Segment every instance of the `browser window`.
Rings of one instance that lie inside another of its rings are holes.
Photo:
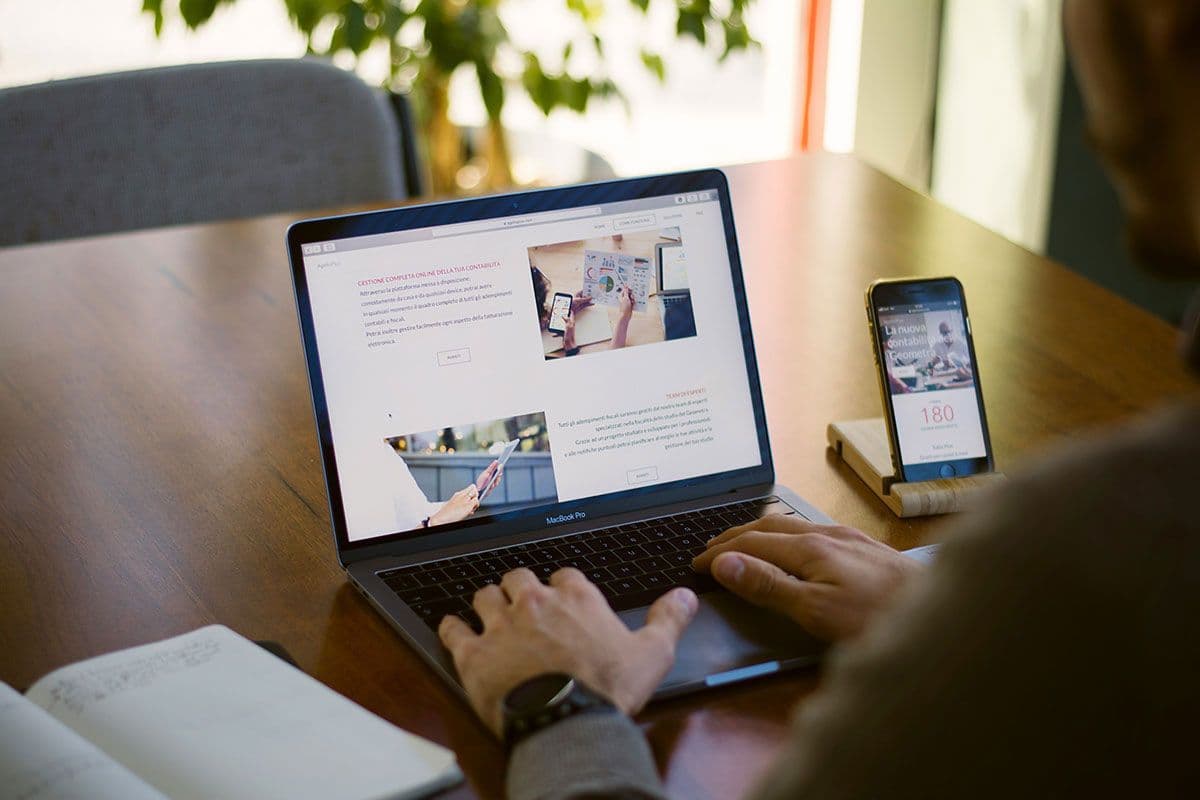
[[[405,531],[416,534],[470,518],[536,507],[551,517],[558,502],[598,497],[762,464],[720,206],[713,191],[551,211],[307,244],[302,251],[349,539],[354,542]],[[665,243],[687,268],[670,270],[671,286],[660,287],[655,248]],[[572,295],[565,334],[549,331],[554,293]]]

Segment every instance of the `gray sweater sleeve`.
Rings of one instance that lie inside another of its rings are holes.
[[[666,795],[658,776],[649,746],[634,722],[619,712],[610,711],[585,714],[564,720],[529,737],[517,745],[510,759],[506,783],[509,800],[582,800],[586,798],[611,798],[623,800],[665,800]]]

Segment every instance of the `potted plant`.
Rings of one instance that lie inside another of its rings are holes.
[[[349,52],[356,60],[372,46],[387,47],[389,68],[385,88],[410,95],[423,131],[433,193],[448,193],[456,190],[456,175],[463,162],[464,138],[449,118],[449,87],[451,76],[461,68],[474,71],[487,115],[484,154],[487,166],[483,186],[498,189],[512,184],[510,157],[501,115],[508,92],[523,90],[546,116],[559,107],[583,114],[592,98],[624,98],[621,89],[603,71],[581,75],[572,69],[573,59],[583,47],[591,48],[603,66],[605,55],[604,41],[596,28],[603,15],[603,0],[564,0],[567,8],[581,20],[580,35],[562,43],[562,59],[557,68],[548,68],[535,54],[512,43],[498,13],[505,0],[281,0],[293,24],[306,37],[308,53],[325,56]],[[726,0],[718,5],[708,0],[627,0],[645,15],[652,2],[674,2],[676,36],[695,40],[723,61],[730,53],[758,45],[750,35],[743,16],[752,0]],[[237,0],[143,0],[143,12],[153,17],[156,34],[161,34],[165,15],[173,8],[193,31],[207,22],[220,4],[232,5]],[[661,55],[643,47],[641,62],[659,81],[665,80],[665,66]]]

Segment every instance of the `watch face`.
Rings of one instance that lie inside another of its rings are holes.
[[[533,678],[514,688],[505,698],[504,705],[507,713],[516,715],[532,712],[552,706],[570,693],[574,687],[574,680],[568,675],[560,673],[551,673]]]

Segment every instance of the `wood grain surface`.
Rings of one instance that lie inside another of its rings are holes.
[[[280,641],[310,674],[394,723],[456,749],[469,781],[449,796],[499,796],[505,767],[500,747],[344,580],[334,555],[283,239],[289,216],[174,228],[0,250],[0,679],[20,688],[65,663],[220,621],[249,637]],[[1193,390],[1174,354],[1175,333],[1168,325],[1053,263],[1018,248],[848,157],[809,156],[728,169],[779,477],[834,517],[902,548],[940,537],[936,521],[897,519],[825,446],[826,423],[879,413],[862,293],[870,280],[882,276],[957,274],[966,286],[997,464],[1011,475],[1035,453]],[[792,708],[817,685],[814,672],[772,678],[658,705],[641,717],[671,788],[678,796],[726,798],[740,794],[771,760],[785,737]]]

